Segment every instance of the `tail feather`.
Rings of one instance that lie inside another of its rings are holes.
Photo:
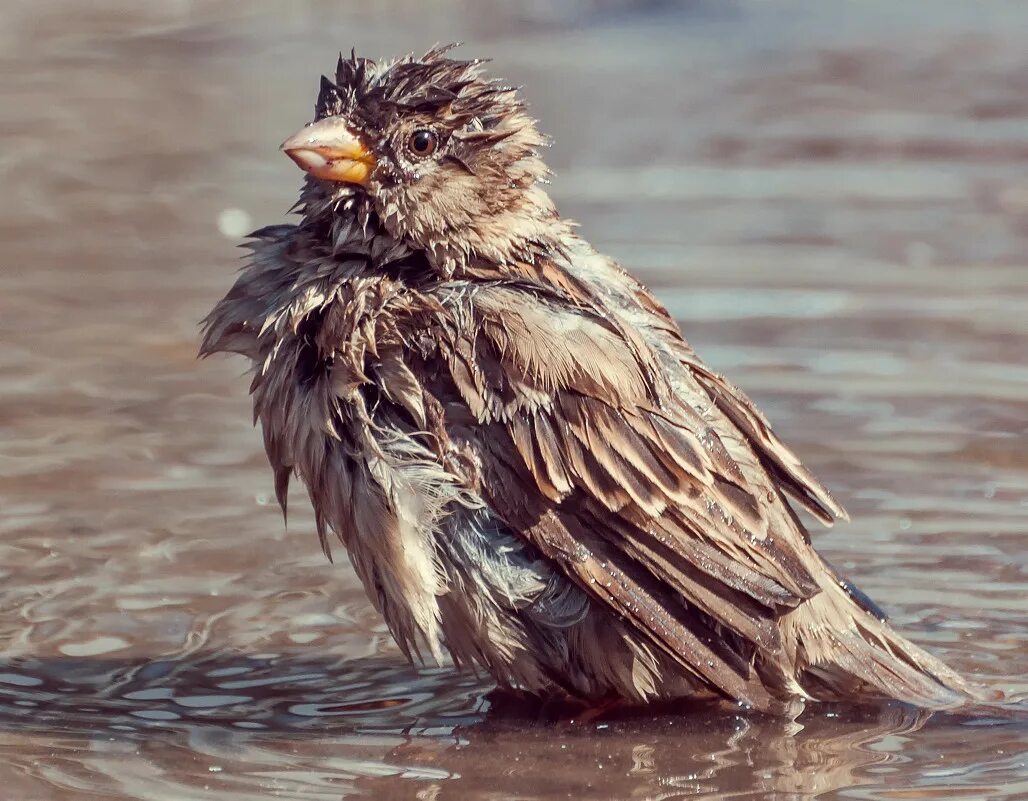
[[[816,677],[826,689],[844,690],[851,697],[854,690],[860,695],[900,700],[923,708],[934,709],[954,709],[965,705],[972,697],[965,681],[936,660],[920,658],[929,656],[891,631],[893,642],[888,645],[857,634],[847,634],[839,639],[828,663],[809,667],[805,673]]]
[[[896,700],[932,710],[953,710],[986,701],[986,690],[972,684],[942,662],[894,631],[888,623],[858,605],[838,583],[827,580],[820,593],[789,613],[782,621],[784,638],[793,652],[797,683],[804,694],[822,701],[859,698]]]

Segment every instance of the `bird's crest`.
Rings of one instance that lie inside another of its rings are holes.
[[[422,112],[435,113],[445,109],[449,117],[459,125],[477,119],[486,130],[507,115],[524,107],[517,95],[517,88],[484,77],[481,69],[484,59],[460,60],[446,57],[459,43],[433,46],[421,57],[411,54],[396,60],[379,62],[359,56],[352,50],[348,57],[340,54],[333,80],[323,75],[315,109],[317,119],[340,114],[357,115],[372,123],[398,113]]]

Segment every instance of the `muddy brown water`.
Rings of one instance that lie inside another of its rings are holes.
[[[284,528],[249,409],[241,360],[194,361],[198,320],[231,282],[240,232],[284,218],[300,177],[275,148],[310,112],[317,75],[353,44],[367,54],[393,54],[456,38],[521,85],[555,142],[553,194],[586,235],[657,288],[704,357],[756,397],[783,435],[848,505],[855,522],[816,535],[820,549],[887,609],[902,629],[962,670],[1015,695],[1028,693],[1028,438],[1028,11],[1022,3],[750,2],[520,4],[264,2],[7,2],[0,9],[0,797],[15,799],[422,799],[1028,799],[1026,725],[985,718],[922,717],[907,709],[809,708],[796,725],[707,706],[581,725],[495,704],[485,679],[405,666],[344,562],[326,564],[300,494]]]

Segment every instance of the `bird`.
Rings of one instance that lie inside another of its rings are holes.
[[[233,286],[204,320],[200,354],[241,353],[253,365],[250,392],[283,515],[291,478],[306,485],[321,546],[330,560],[332,540],[341,541],[364,588],[402,653],[416,665],[432,660],[491,674],[498,687],[530,696],[637,705],[711,696],[751,710],[785,713],[812,701],[903,702],[928,709],[958,709],[978,697],[975,685],[894,630],[883,611],[815,551],[799,510],[828,527],[848,514],[775,432],[748,396],[700,359],[657,297],[618,263],[594,249],[558,211],[546,190],[550,173],[541,156],[547,144],[518,89],[486,75],[485,60],[456,58],[451,46],[435,46],[423,55],[381,61],[341,54],[333,77],[322,76],[313,119],[280,146],[305,174],[294,224],[270,225],[248,236],[246,261]]]

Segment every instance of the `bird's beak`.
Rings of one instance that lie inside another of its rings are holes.
[[[282,143],[281,149],[305,172],[325,180],[362,185],[366,185],[376,164],[376,159],[341,117],[328,117],[306,126]]]

